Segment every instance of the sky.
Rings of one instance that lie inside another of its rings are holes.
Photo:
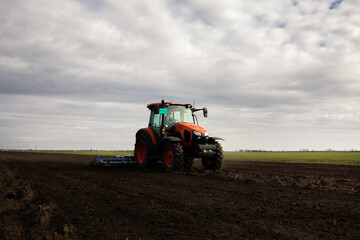
[[[208,119],[198,114],[199,123],[213,136],[225,138],[221,143],[226,151],[243,149],[288,150],[360,149],[360,2],[356,0],[241,1],[233,0],[164,0],[152,1],[138,0],[128,1],[106,0],[0,0],[0,149],[133,149],[137,130],[147,126],[149,117],[148,103],[164,100],[182,103],[195,103],[195,107],[208,107]]]

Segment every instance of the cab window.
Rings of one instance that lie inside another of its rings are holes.
[[[152,127],[160,128],[161,126],[161,114],[157,114],[151,113],[153,114],[153,118]]]

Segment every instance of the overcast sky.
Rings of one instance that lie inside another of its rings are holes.
[[[140,128],[147,126],[149,113],[145,105],[162,100],[192,104],[195,98],[196,107],[208,106],[209,118],[198,117],[201,126],[208,130],[209,135],[223,137],[224,150],[253,149],[279,150],[320,149],[360,149],[360,4],[358,0],[239,1],[235,0],[210,1],[198,0],[127,1],[107,0],[0,0],[0,148],[77,149],[133,149],[135,132]]]

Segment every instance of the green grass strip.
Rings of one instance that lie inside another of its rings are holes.
[[[278,161],[301,162],[329,163],[360,163],[360,152],[225,152],[224,155],[225,160],[240,160],[263,161]]]

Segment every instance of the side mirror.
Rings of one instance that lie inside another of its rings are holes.
[[[155,105],[154,108],[154,112],[155,114],[159,114],[159,105]]]
[[[207,117],[208,116],[208,112],[207,108],[204,107],[203,109],[203,113],[204,117]]]

